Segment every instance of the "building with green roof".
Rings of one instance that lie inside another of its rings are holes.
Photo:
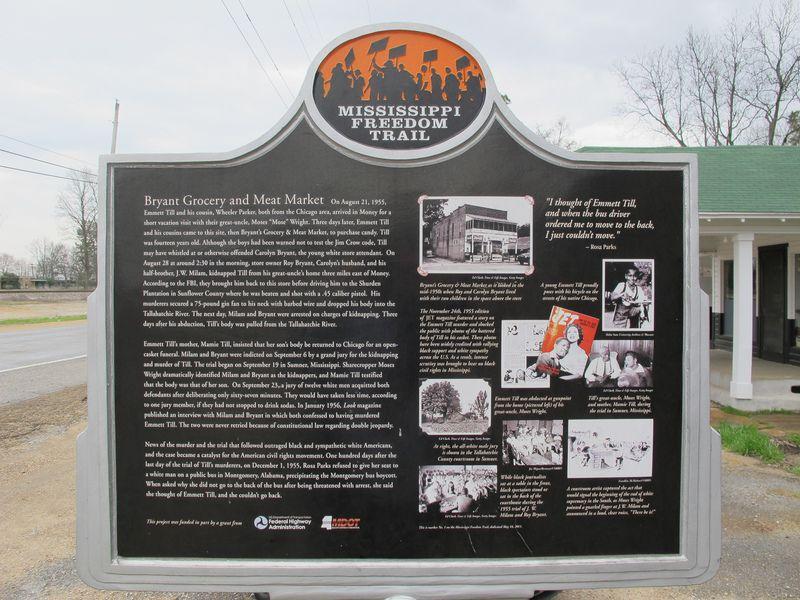
[[[752,355],[774,361],[800,364],[800,251],[800,146],[727,146],[723,147],[650,147],[646,148],[585,147],[578,152],[605,153],[694,153],[698,159],[698,181],[701,287],[711,296],[711,347],[733,350],[731,398],[752,399]],[[752,290],[752,301],[735,301],[734,290]]]
[[[793,213],[800,216],[800,146],[726,146],[722,147],[650,147],[646,148],[600,147],[584,147],[579,152],[649,153],[690,153],[698,155],[699,176],[699,209],[701,213],[730,214],[749,213],[770,214],[782,214]]]

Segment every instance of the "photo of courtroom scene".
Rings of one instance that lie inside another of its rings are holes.
[[[542,466],[559,466],[563,464],[563,420],[509,420],[503,422],[503,464],[507,465],[533,467]]]
[[[483,104],[486,92],[486,84],[482,70],[475,59],[451,41],[428,33],[400,30],[379,32],[351,40],[336,49],[321,63],[315,78],[313,92],[315,100],[319,105],[365,104],[374,105],[390,105],[413,104],[459,107],[459,112],[476,112]]]
[[[585,419],[568,421],[567,477],[571,479],[584,478],[612,478],[651,477],[653,460],[653,419]]]
[[[652,388],[654,367],[653,358],[653,341],[640,339],[612,339],[594,341],[584,374],[585,386],[592,388]]]
[[[424,197],[420,204],[420,270],[430,273],[487,274],[491,273],[524,274],[530,272],[532,265],[530,235],[532,220],[532,205],[528,197],[487,197]]]
[[[496,465],[433,465],[419,467],[419,512],[427,514],[496,514],[498,505],[498,478]]]
[[[481,435],[489,430],[491,423],[491,414],[492,392],[490,382],[484,379],[426,379],[421,381],[419,391],[419,425],[423,432],[429,435]]]
[[[653,331],[654,325],[654,261],[650,259],[603,259],[603,274],[602,292],[603,296],[603,322],[602,327],[604,331]]]
[[[535,368],[536,362],[541,350],[542,343],[548,323],[546,320],[502,320],[501,325],[501,358],[500,362],[501,388],[550,388],[550,374],[538,372]]]

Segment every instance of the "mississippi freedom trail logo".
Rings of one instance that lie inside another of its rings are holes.
[[[331,52],[320,64],[314,80],[313,95],[314,101],[324,119],[339,133],[352,140],[372,147],[392,149],[411,149],[428,147],[451,138],[472,123],[484,104],[486,93],[484,74],[476,59],[453,42],[429,33],[404,30],[391,30],[372,33],[343,43]]]

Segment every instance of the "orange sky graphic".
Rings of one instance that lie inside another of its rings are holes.
[[[375,54],[376,62],[382,66],[388,58],[389,49],[406,44],[406,55],[392,61],[398,66],[402,64],[414,77],[421,71],[423,52],[435,49],[439,51],[437,60],[427,64],[437,70],[444,80],[446,67],[450,67],[456,74],[455,61],[465,55],[470,58],[470,66],[463,70],[465,79],[467,70],[471,70],[474,75],[482,75],[482,71],[474,57],[456,44],[438,36],[427,33],[404,30],[389,30],[368,34],[343,43],[335,49],[321,62],[319,69],[322,73],[326,82],[330,79],[331,70],[338,62],[345,66],[345,58],[352,47],[356,58],[352,66],[353,70],[359,69],[366,83],[369,79],[370,66],[373,55],[368,55],[367,51],[372,43],[385,37],[389,37],[386,49]],[[366,89],[362,99],[369,99],[369,94]],[[430,70],[424,80],[429,81]],[[327,83],[325,89],[326,94],[328,90]],[[485,88],[483,81],[481,88]]]

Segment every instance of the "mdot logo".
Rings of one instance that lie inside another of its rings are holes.
[[[323,517],[322,520],[321,528],[329,530],[358,529],[360,528],[360,518],[334,517],[329,515]]]
[[[350,139],[371,147],[391,149],[410,149],[425,148],[444,141],[461,132],[473,122],[483,107],[486,95],[486,83],[482,69],[475,58],[454,42],[429,33],[406,30],[386,30],[365,35],[345,42],[328,54],[319,65],[314,81],[313,92],[314,103],[322,116],[337,132]]]

